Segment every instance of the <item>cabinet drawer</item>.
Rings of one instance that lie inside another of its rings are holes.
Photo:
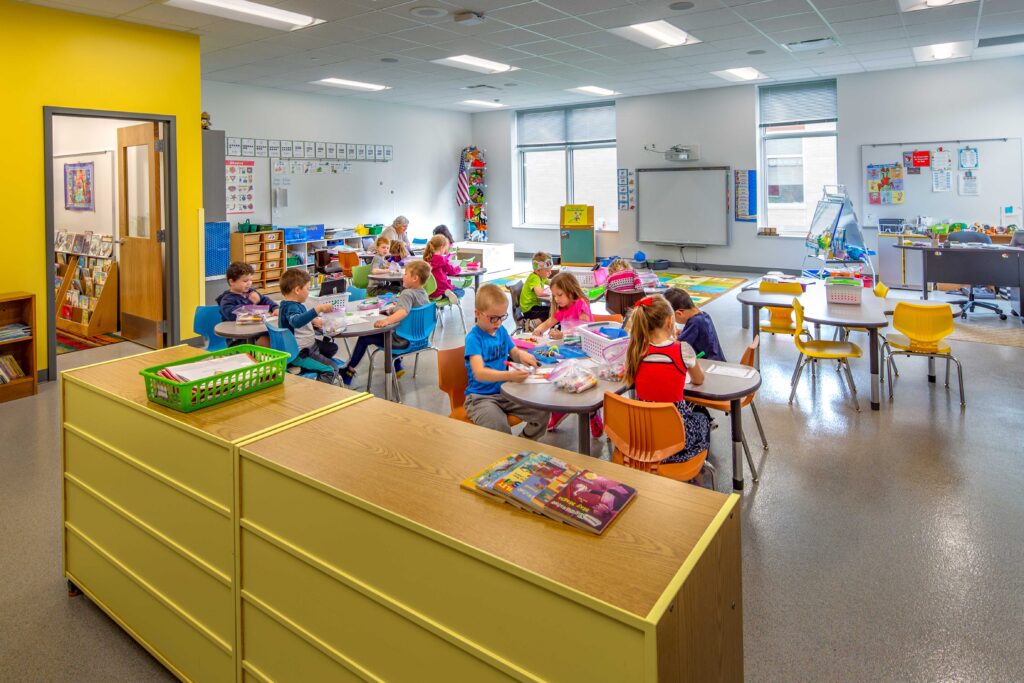
[[[279,260],[275,259],[276,260],[269,260],[265,262],[264,266],[267,271],[280,270],[281,264]]]
[[[281,273],[281,269],[272,270],[268,268],[264,273],[264,279],[269,282],[272,281],[277,281],[280,277]]]
[[[263,257],[262,253],[259,251],[251,253],[244,253],[244,262],[250,264],[256,265],[262,263]]]
[[[259,244],[262,242],[261,235],[257,234],[243,234],[243,243],[247,245],[252,244]]]
[[[264,245],[263,250],[267,253],[269,258],[272,254],[274,258],[278,258],[281,251],[282,245],[279,241],[275,243],[268,243]]]
[[[260,243],[256,243],[254,244],[245,244],[244,253],[249,254],[254,254],[259,255],[262,251],[262,247]]]
[[[275,242],[279,243],[281,241],[280,237],[281,233],[277,231],[268,232],[262,233],[264,243],[268,243]]]

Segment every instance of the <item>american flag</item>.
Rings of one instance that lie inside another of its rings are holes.
[[[470,148],[466,148],[460,155],[460,159],[457,183],[456,201],[459,206],[465,205],[469,200],[469,192],[468,177],[466,159],[466,151]]]

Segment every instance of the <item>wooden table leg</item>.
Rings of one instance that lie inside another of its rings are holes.
[[[578,414],[578,452],[585,455],[591,456],[591,440],[590,429],[591,413],[582,412]]]

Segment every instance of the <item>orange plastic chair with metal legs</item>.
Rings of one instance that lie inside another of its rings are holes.
[[[465,365],[465,346],[437,351],[438,369],[438,387],[449,396],[451,412],[450,417],[463,422],[472,422],[469,418],[464,407],[465,399],[465,391],[468,385],[468,376]],[[508,425],[513,426],[522,422],[518,417],[508,416]]]
[[[686,444],[685,426],[676,406],[671,403],[658,403],[633,400],[611,392],[606,392],[604,398],[605,430],[614,447],[613,462],[681,481],[691,481],[707,468],[712,478],[712,488],[716,487],[715,468],[707,461],[708,451],[704,451],[686,462],[664,464],[664,460],[684,449]]]
[[[594,322],[608,322],[623,323],[623,315],[619,314],[594,314],[592,317]]]

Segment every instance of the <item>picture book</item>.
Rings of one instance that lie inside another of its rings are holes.
[[[13,355],[10,354],[0,355],[0,384],[5,384],[17,378],[25,377],[25,374],[18,362]]]
[[[521,508],[596,534],[602,534],[620,513],[637,495],[637,491],[629,486],[543,453],[524,452],[507,456],[461,482],[461,487],[485,496],[501,500]]]
[[[101,240],[99,257],[110,258],[113,254],[113,238],[109,235],[104,235]]]
[[[599,534],[603,532],[619,514],[636,496],[636,490],[624,484],[589,471],[584,470],[571,479],[547,504],[546,513],[555,518],[559,518],[573,526]]]
[[[73,241],[71,245],[70,251],[77,254],[87,254],[88,244],[86,236],[82,234],[75,234],[73,237]]]
[[[511,455],[492,464],[461,482],[461,487],[467,490],[498,498],[501,498],[494,491],[492,487],[495,482],[503,477],[512,469],[518,466],[520,462],[532,455],[529,451]]]
[[[68,250],[70,234],[66,229],[56,232],[54,248],[56,252],[63,252]]]
[[[91,234],[89,242],[89,254],[94,257],[99,256],[101,251],[101,244],[102,240],[101,236],[95,234]]]

